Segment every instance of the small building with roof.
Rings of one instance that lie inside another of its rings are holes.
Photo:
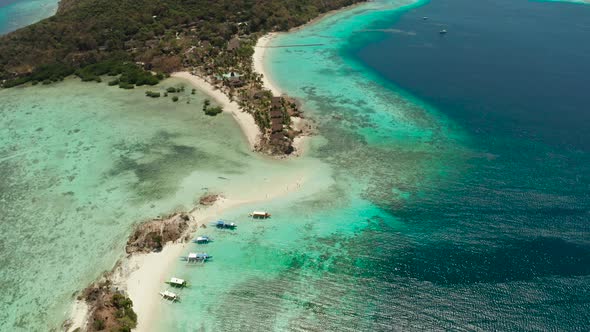
[[[238,37],[234,37],[228,42],[227,49],[229,51],[233,51],[239,49],[241,45],[241,41],[240,40]]]
[[[275,109],[270,112],[270,117],[273,119],[282,119],[284,117],[283,112],[280,111]]]
[[[272,133],[274,133],[281,132],[283,129],[283,125],[281,121],[272,121],[271,128]]]

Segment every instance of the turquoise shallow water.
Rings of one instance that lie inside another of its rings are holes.
[[[300,192],[284,195],[274,201],[245,205],[219,216],[239,222],[238,230],[199,229],[216,240],[207,246],[188,245],[187,251],[207,250],[215,259],[206,265],[189,266],[179,261],[173,274],[189,281],[193,286],[181,291],[181,303],[161,303],[153,330],[246,331],[537,330],[584,331],[590,323],[589,295],[588,151],[548,142],[536,126],[517,126],[488,110],[471,123],[460,109],[450,109],[434,97],[430,104],[405,91],[357,57],[359,50],[381,44],[384,33],[365,33],[373,29],[389,29],[409,12],[429,7],[427,2],[377,1],[336,14],[296,32],[279,36],[272,45],[323,44],[319,46],[270,49],[266,64],[278,86],[305,102],[305,111],[318,123],[320,135],[312,139],[309,157],[287,163],[269,160],[249,153],[235,123],[228,117],[210,119],[201,115],[198,95],[187,106],[184,96],[179,104],[144,98],[142,88],[134,92],[69,81],[53,86],[1,91],[1,189],[0,259],[4,267],[0,272],[0,330],[44,331],[61,323],[73,293],[115,262],[133,222],[189,205],[206,189],[243,195],[274,182],[270,180],[311,172]],[[253,209],[269,209],[273,219],[254,222],[245,216]]]
[[[0,34],[5,34],[53,15],[57,9],[59,1],[53,0],[4,0],[0,2]]]
[[[263,205],[274,214],[269,221],[253,222],[245,218],[246,212],[258,206],[247,206],[222,216],[240,222],[237,231],[200,230],[216,239],[213,243],[202,247],[215,257],[212,262],[198,267],[179,264],[175,275],[190,281],[194,286],[181,291],[182,302],[173,305],[164,303],[161,323],[155,330],[250,331],[329,331],[390,330],[391,326],[382,322],[389,314],[387,294],[377,290],[390,284],[373,279],[371,258],[377,252],[390,251],[385,239],[375,235],[386,231],[396,235],[409,229],[386,209],[405,205],[407,200],[420,194],[421,188],[451,181],[445,163],[449,160],[460,160],[470,153],[460,144],[465,138],[457,127],[434,109],[402,92],[360,66],[343,58],[339,52],[358,29],[362,29],[375,20],[397,14],[400,7],[411,2],[376,2],[335,14],[296,32],[279,36],[272,42],[272,46],[311,44],[323,44],[322,46],[277,48],[270,49],[266,65],[281,88],[304,101],[306,110],[319,126],[320,136],[313,137],[310,156],[321,160],[331,168],[334,182],[320,190],[287,197]],[[204,250],[194,245],[189,250]]]
[[[306,167],[267,159],[251,153],[237,124],[228,114],[212,117],[205,116],[201,109],[205,96],[198,93],[192,96],[189,85],[179,80],[167,80],[154,89],[164,90],[168,86],[188,86],[176,104],[169,98],[152,99],[144,97],[145,87],[129,91],[93,83],[81,83],[75,78],[55,85],[0,90],[0,166],[1,170],[0,185],[0,263],[0,330],[23,331],[46,331],[60,325],[70,307],[74,293],[89,284],[102,272],[110,269],[123,252],[123,247],[133,223],[176,210],[192,208],[200,196],[207,192],[239,192],[239,188],[232,191],[227,189],[259,178],[261,182],[272,174],[290,173],[290,167]]]
[[[253,223],[243,216],[252,206],[225,215],[241,223],[237,231],[200,230],[215,238],[215,242],[200,249],[194,244],[189,250],[207,250],[215,259],[204,266],[190,267],[180,263],[175,274],[192,282],[193,287],[181,291],[182,303],[162,303],[162,319],[155,330],[244,331],[371,331],[476,330],[529,331],[548,330],[583,331],[589,323],[588,308],[589,256],[587,153],[582,150],[558,147],[542,140],[537,126],[511,128],[514,123],[488,111],[474,115],[477,121],[465,122],[460,109],[437,108],[446,96],[435,96],[430,103],[420,100],[365,63],[356,54],[365,47],[373,47],[372,53],[386,59],[388,54],[380,42],[389,34],[411,34],[411,30],[396,30],[395,23],[408,13],[427,7],[429,2],[377,1],[326,17],[317,23],[275,39],[266,61],[272,80],[285,91],[303,101],[305,110],[318,124],[320,136],[314,138],[310,154],[330,166],[334,182],[322,190],[297,197],[289,197],[264,205],[274,214],[271,220]],[[435,20],[433,34],[439,36]],[[434,10],[430,17],[443,12]]]

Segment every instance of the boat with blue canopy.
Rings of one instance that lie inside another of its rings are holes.
[[[218,228],[225,229],[233,229],[237,227],[237,225],[233,222],[223,220],[219,220],[213,223],[212,224]]]

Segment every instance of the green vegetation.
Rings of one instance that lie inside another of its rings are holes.
[[[214,116],[218,114],[223,112],[223,111],[222,107],[217,106],[213,107],[210,107],[211,103],[209,99],[205,99],[202,109],[205,114],[210,116]]]
[[[132,301],[128,298],[120,294],[114,294],[112,300],[112,304],[116,309],[115,316],[119,324],[118,331],[123,332],[129,332],[136,327],[137,323],[137,316],[132,307],[133,305]]]
[[[105,329],[105,324],[104,320],[100,319],[95,319],[93,323],[93,326],[95,330],[100,331]]]
[[[76,70],[75,74],[83,81],[95,81],[100,80],[100,76],[106,75],[113,76],[120,75],[118,81],[139,86],[144,85],[156,85],[163,77],[163,75],[156,75],[144,70],[136,64],[132,63],[115,60],[107,60],[86,66],[80,69]]]
[[[223,112],[223,108],[221,107],[217,106],[215,107],[211,107],[207,108],[204,110],[205,114],[210,116],[214,116]]]
[[[176,0],[71,0],[61,2],[57,15],[24,28],[0,37],[0,79],[11,79],[10,83],[3,86],[8,87],[34,80],[41,81],[48,80],[55,82],[78,71],[82,79],[94,81],[97,67],[86,67],[106,60],[131,63],[142,62],[145,69],[169,73],[186,65],[213,63],[218,65],[228,61],[228,57],[220,57],[226,50],[228,41],[236,35],[247,36],[275,30],[285,30],[304,23],[324,12],[355,3],[360,0],[263,0],[259,1],[243,0],[194,1]],[[241,58],[250,56],[253,51],[251,45],[243,44],[232,50],[233,55]],[[29,77],[22,81],[12,80],[23,76]]]
[[[125,82],[120,81],[119,84],[119,88],[126,89],[133,89],[135,86],[132,84]]]
[[[172,99],[173,102],[177,102],[179,100],[178,96],[173,96]]]
[[[8,88],[26,83],[30,81],[34,81],[38,82],[40,81],[44,84],[49,84],[53,82],[61,81],[66,77],[73,74],[74,70],[71,68],[62,64],[56,63],[52,64],[44,65],[38,67],[29,75],[10,80],[4,83],[4,87]]]
[[[74,73],[84,81],[99,81],[104,75],[117,76],[117,80],[110,80],[109,85],[127,89],[142,85],[154,85],[170,73],[180,70],[188,70],[208,80],[252,114],[263,133],[268,133],[270,126],[269,110],[272,94],[262,86],[260,75],[252,71],[252,57],[256,40],[265,33],[272,31],[284,31],[303,24],[323,13],[366,0],[218,0],[214,1],[198,0],[62,0],[55,16],[0,37],[0,82],[4,88],[30,82],[48,84],[61,80]],[[185,91],[182,87],[168,89],[164,95]],[[204,107],[204,111],[211,115],[219,113],[219,109]],[[228,79],[227,73],[237,73]]]
[[[150,72],[144,70],[136,64],[132,63],[115,60],[105,60],[76,70],[72,67],[67,66],[59,63],[38,67],[32,74],[9,80],[4,83],[4,87],[11,87],[29,82],[37,82],[41,81],[46,84],[63,80],[67,76],[74,74],[79,77],[82,81],[88,82],[90,81],[101,82],[101,76],[107,75],[112,76],[121,75],[116,80],[108,81],[110,86],[118,85],[123,88],[132,88],[128,86],[155,85],[165,77],[161,74],[154,75]]]
[[[161,96],[160,92],[146,91],[146,96],[153,98],[159,98]]]
[[[203,111],[206,111],[208,107],[209,107],[211,103],[209,99],[205,99],[204,102],[203,107]]]

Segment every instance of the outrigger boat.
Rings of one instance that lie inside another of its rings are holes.
[[[202,235],[204,236],[199,236],[191,242],[199,244],[204,244],[208,243],[212,241],[212,239],[208,236]]]
[[[189,263],[196,262],[205,262],[212,258],[212,256],[206,253],[189,253],[187,260]]]
[[[271,214],[265,211],[254,211],[248,215],[255,219],[263,219],[270,218],[271,216]]]
[[[171,280],[167,282],[166,283],[173,287],[182,288],[187,287],[188,285],[186,281],[182,279],[176,278],[172,277],[174,278],[169,279]]]
[[[233,229],[237,227],[237,226],[235,223],[222,220],[218,220],[217,222],[211,223],[218,228],[227,229]]]
[[[180,299],[178,295],[172,292],[168,291],[162,291],[164,292],[160,292],[160,294],[164,299],[169,300],[173,302],[176,302]]]

